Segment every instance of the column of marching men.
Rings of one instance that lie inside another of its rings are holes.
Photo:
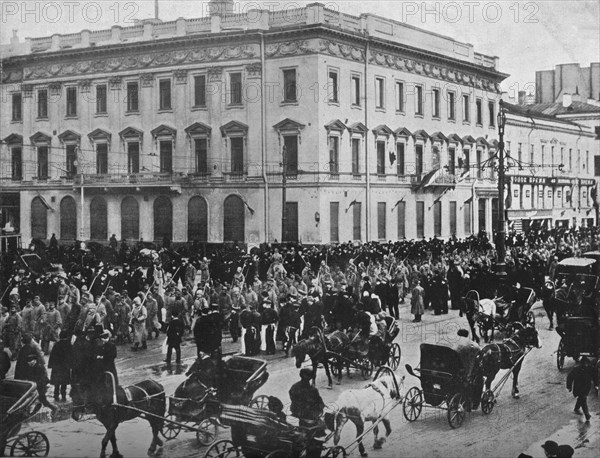
[[[265,247],[247,254],[236,248],[206,257],[195,254],[164,267],[161,256],[153,254],[153,260],[147,268],[126,263],[109,265],[103,262],[71,263],[67,272],[37,275],[14,264],[12,275],[3,277],[4,293],[0,322],[1,350],[0,378],[5,376],[12,361],[16,361],[15,377],[34,379],[41,387],[53,383],[55,400],[65,400],[66,386],[69,382],[69,345],[75,337],[84,336],[98,343],[98,361],[113,373],[117,345],[129,345],[133,351],[146,351],[148,341],[167,333],[167,365],[171,365],[172,350],[176,353],[175,364],[181,364],[180,344],[186,335],[195,340],[198,354],[220,353],[224,332],[240,345],[240,352],[246,355],[273,354],[279,350],[288,355],[292,345],[306,336],[313,327],[336,329],[365,329],[369,335],[378,332],[377,320],[389,316],[399,319],[401,307],[409,307],[415,321],[420,321],[428,308],[437,316],[460,307],[460,300],[466,291],[476,288],[484,298],[494,296],[493,266],[495,253],[487,237],[483,235],[462,240],[451,238],[445,242],[438,239],[359,244],[349,243],[324,247]],[[559,259],[584,252],[597,246],[598,228],[539,231],[526,235],[508,234],[507,266],[510,282],[539,289]],[[49,356],[48,366],[53,373],[48,377],[44,355]],[[174,253],[170,246],[161,252]]]

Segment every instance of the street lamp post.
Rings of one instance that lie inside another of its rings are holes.
[[[506,277],[505,250],[505,212],[504,191],[505,187],[504,146],[504,136],[506,120],[506,115],[503,101],[500,99],[497,119],[499,139],[498,150],[498,220],[496,244],[497,257],[496,270],[497,275],[501,278]]]
[[[282,223],[281,242],[283,243],[285,240],[285,234],[287,214],[286,209],[286,192],[287,170],[287,148],[285,144],[282,149]]]

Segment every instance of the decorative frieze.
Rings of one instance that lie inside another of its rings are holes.
[[[296,40],[294,41],[277,43],[266,45],[265,54],[268,57],[282,57],[308,54],[312,54],[318,51],[314,45],[314,44],[307,40]]]
[[[410,53],[405,53],[401,50],[378,49],[373,46],[366,57],[363,47],[347,43],[340,40],[323,38],[293,40],[276,43],[268,43],[265,48],[265,57],[274,58],[316,54],[325,54],[357,62],[364,62],[366,58],[370,64],[376,65],[459,84],[469,85],[484,90],[499,92],[501,86],[490,78],[480,78],[477,69],[460,70],[452,68],[452,64],[433,57],[427,61],[414,59]],[[22,76],[25,80],[60,77],[78,76],[90,74],[125,71],[173,66],[253,59],[260,57],[259,44],[245,44],[234,46],[222,46],[155,52],[136,55],[122,56],[63,63],[53,61],[50,65],[42,63],[25,67]],[[248,77],[259,77],[260,68],[252,63],[246,67]],[[185,84],[188,76],[178,69],[175,73],[175,84]],[[8,71],[4,69],[3,80],[9,81],[20,77],[15,70]]]
[[[152,67],[152,68],[168,66],[254,58],[258,56],[258,45],[240,45],[238,46],[226,46],[197,49],[179,50],[110,58],[82,61],[75,63],[57,63],[50,65],[45,64],[25,67],[23,75],[24,79],[31,79],[73,76],[85,74],[101,73],[121,71],[127,71]]]

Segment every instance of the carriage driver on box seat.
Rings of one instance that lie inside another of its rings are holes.
[[[325,406],[325,405],[316,387],[312,386],[310,382],[313,377],[313,371],[308,368],[302,368],[299,373],[301,380],[297,382],[290,388],[289,393],[291,404],[290,408],[291,414],[299,419],[299,426],[310,427],[316,426]]]

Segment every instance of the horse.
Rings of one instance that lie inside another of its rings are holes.
[[[460,312],[461,318],[463,314],[466,316],[471,332],[472,339],[479,344],[480,340],[475,326],[477,319],[479,315],[479,301],[470,295],[470,291],[466,296],[462,298]]]
[[[159,436],[161,430],[166,409],[166,399],[164,389],[162,385],[152,380],[145,380],[124,388],[115,383],[114,374],[105,371],[104,377],[98,377],[91,367],[75,367],[71,394],[76,408],[71,415],[75,421],[79,420],[83,409],[90,408],[106,429],[106,433],[101,442],[102,446],[100,458],[105,458],[108,441],[110,441],[113,451],[110,458],[122,458],[117,446],[116,430],[121,422],[132,420],[139,417],[145,417],[152,429],[153,438],[147,453],[152,456],[163,443]],[[91,345],[81,344],[77,345],[77,340],[74,346],[81,351],[87,351],[91,350]],[[132,407],[141,411],[116,406],[115,404]],[[89,360],[89,358],[78,358],[80,362]],[[146,416],[140,411],[147,412],[151,415]],[[87,377],[82,376],[87,373]]]
[[[538,332],[534,327],[528,326],[524,326],[518,322],[512,324],[512,328],[517,330],[508,338],[498,344],[494,343],[484,346],[478,353],[475,358],[474,373],[479,375],[485,377],[485,386],[487,390],[491,390],[491,385],[499,370],[502,369],[512,369],[513,375],[512,397],[516,399],[520,397],[518,386],[518,378],[522,365],[523,360],[522,356],[525,354],[527,347],[533,346],[537,348],[541,348],[539,343]]]
[[[383,411],[389,403],[399,396],[396,384],[392,377],[388,375],[367,384],[364,388],[344,391],[334,404],[336,409],[334,413],[325,413],[324,420],[328,429],[334,432],[334,445],[339,444],[342,429],[349,420],[355,425],[357,438],[363,435],[366,421],[374,423],[378,421]],[[390,421],[387,417],[381,419],[386,431],[385,437],[379,438],[379,428],[377,424],[374,428],[374,449],[380,449],[392,431]],[[368,456],[361,438],[358,442],[360,455],[364,458]]]
[[[307,354],[311,360],[313,369],[313,375],[312,384],[315,385],[318,364],[322,362],[328,378],[328,388],[332,389],[332,381],[329,364],[327,356],[327,350],[338,353],[344,352],[350,344],[350,338],[343,331],[336,331],[325,336],[320,329],[314,328],[315,333],[310,337],[301,341],[292,347],[291,355],[296,359],[296,367],[300,368]],[[342,362],[338,360],[337,368],[338,368],[337,384],[341,384]]]

